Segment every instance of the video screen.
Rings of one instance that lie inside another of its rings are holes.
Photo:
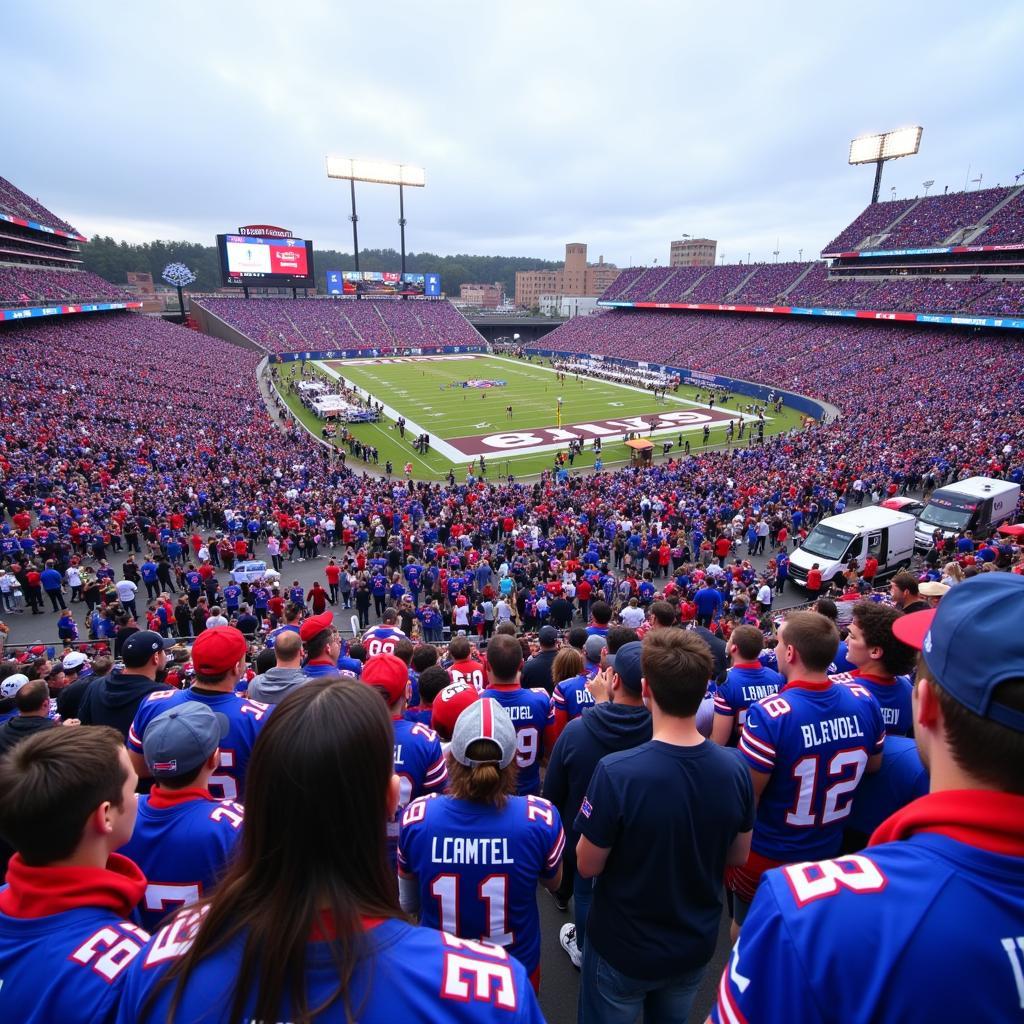
[[[440,288],[440,275],[435,273],[407,273],[403,275],[395,272],[368,271],[364,272],[348,271],[326,271],[327,294],[354,296],[360,295],[375,296],[416,296],[439,297],[441,293]]]
[[[233,235],[217,235],[223,283],[229,286],[314,288],[314,276],[312,242],[303,239]]]

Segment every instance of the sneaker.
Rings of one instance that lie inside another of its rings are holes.
[[[560,928],[559,936],[559,940],[562,947],[568,955],[574,967],[578,970],[581,968],[582,960],[582,953],[577,944],[576,937],[576,929],[575,925],[571,923],[567,923]]]
[[[568,910],[568,903],[558,892],[549,890],[558,911],[565,914]]]

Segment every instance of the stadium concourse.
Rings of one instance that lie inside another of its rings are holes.
[[[518,483],[401,483],[340,468],[322,445],[266,402],[256,371],[265,354],[344,347],[392,350],[480,342],[448,303],[202,299],[205,308],[254,342],[249,348],[126,311],[48,317],[0,325],[0,473],[0,586],[11,656],[0,665],[0,715],[49,729],[48,686],[63,716],[120,727],[135,765],[161,776],[146,806],[170,808],[176,764],[145,746],[169,727],[155,707],[207,702],[235,716],[231,741],[206,724],[231,759],[196,769],[218,797],[241,792],[253,736],[276,715],[233,696],[255,682],[242,661],[247,645],[231,627],[244,624],[262,667],[281,661],[268,682],[287,688],[343,668],[363,672],[391,705],[397,756],[403,776],[402,803],[445,785],[438,738],[425,724],[442,722],[414,699],[404,718],[409,673],[389,651],[417,659],[444,628],[490,636],[505,618],[531,651],[525,675],[546,693],[488,692],[516,712],[524,768],[545,750],[560,762],[572,732],[553,742],[575,699],[585,723],[602,717],[585,696],[608,684],[645,729],[637,647],[586,688],[584,653],[553,653],[572,644],[572,625],[605,636],[594,601],[602,597],[625,632],[585,649],[593,673],[612,645],[643,634],[643,658],[684,650],[698,702],[718,683],[716,713],[762,715],[759,702],[732,707],[720,659],[730,640],[734,665],[766,687],[780,685],[757,651],[776,642],[773,614],[804,597],[784,585],[785,554],[817,520],[847,507],[977,474],[1021,480],[1024,469],[1024,401],[1019,342],[1004,332],[811,318],[619,309],[568,322],[545,340],[556,351],[653,360],[732,376],[826,400],[841,409],[840,419],[732,451],[712,451],[643,468]],[[803,286],[859,302],[870,288],[872,300],[1020,308],[1018,285],[998,280],[838,280],[820,263],[753,268],[638,270],[622,276],[609,294],[631,302],[674,295],[695,302],[795,294]],[[1003,215],[1021,196],[1005,189],[981,200],[956,196],[873,211],[845,233],[847,246],[892,233],[905,245],[945,239],[984,218],[1000,240],[1014,234]],[[1015,584],[1024,571],[1021,545],[963,537],[953,549],[935,550],[892,593],[904,605],[922,581],[976,593],[975,575]],[[578,982],[569,957],[580,945],[562,930],[580,914],[586,886],[559,889],[571,916],[540,894],[541,1006],[551,1021],[574,1020]],[[703,1020],[718,992],[720,1019],[739,1020],[744,976],[718,984],[731,942],[719,905],[725,849],[704,850],[692,843],[712,901],[701,909],[714,955],[700,983],[689,1019]],[[117,923],[120,959],[101,980],[89,942],[43,959],[86,967],[62,993],[73,1002],[135,974],[143,937],[132,923]],[[899,614],[883,599],[848,636],[846,668],[858,670],[868,646],[895,660],[882,678],[898,695],[909,648],[893,647]],[[103,289],[79,271],[18,265],[0,268],[0,287],[49,298]],[[241,594],[228,586],[227,562],[251,554],[279,566],[282,600],[256,586]],[[831,857],[835,830],[813,821],[783,852],[753,854],[740,870],[800,860],[801,845]],[[187,903],[204,890],[197,877],[161,878],[153,892],[134,874],[131,892],[155,914],[164,897]],[[666,870],[620,918],[623,932],[663,910],[660,897],[686,900]],[[839,690],[860,730],[884,721],[867,674]],[[803,658],[807,635],[839,639],[822,614],[796,618],[786,657]],[[562,809],[562,825],[600,850],[590,798]],[[56,227],[62,222],[0,181],[0,209]],[[452,686],[483,669],[456,639],[441,650]],[[753,816],[749,777],[721,760],[742,791],[732,833],[749,832]],[[754,771],[777,751],[744,731],[736,749]],[[367,643],[343,653],[331,627],[346,629],[355,610]],[[81,673],[84,660],[101,669],[72,692],[64,672]],[[505,639],[498,636],[486,657],[499,683]],[[182,660],[165,677],[164,642],[182,647]],[[753,901],[751,943],[762,937],[764,901]],[[636,836],[653,856],[668,849],[643,828]],[[244,828],[241,806],[217,804],[222,817]],[[13,860],[10,893],[35,869]],[[164,679],[184,688],[193,671],[200,684],[179,694],[159,689]],[[880,736],[872,734],[857,763],[877,757]],[[548,805],[534,800],[530,817],[557,821]],[[104,649],[116,644],[126,668],[113,671]],[[733,871],[729,883],[741,898],[752,880]],[[844,576],[848,599],[871,586]],[[770,948],[742,968],[767,970]],[[517,970],[516,996],[529,1000],[524,970]],[[491,920],[463,938],[493,935]],[[709,621],[711,634],[675,627]],[[0,792],[0,821],[15,818]],[[418,641],[404,646],[393,619]],[[139,688],[134,705],[120,699],[131,684]],[[614,782],[606,771],[601,790],[611,799]],[[539,927],[528,908],[519,929]],[[863,638],[869,628],[883,631],[877,645]],[[534,876],[521,903],[532,907]],[[613,857],[605,875],[622,879]],[[745,634],[758,650],[739,650]],[[11,907],[0,899],[0,926]]]

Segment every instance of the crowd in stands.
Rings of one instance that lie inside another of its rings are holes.
[[[1022,191],[993,215],[987,219],[989,226],[985,232],[973,240],[972,244],[986,245],[999,244],[1019,244],[1024,242],[1024,191]]]
[[[90,272],[73,270],[41,269],[0,265],[0,304],[7,307],[43,303],[77,303],[93,301],[123,301],[133,298],[126,291]]]
[[[317,299],[313,300],[251,299],[204,297],[192,300],[270,352],[290,352],[298,350],[325,351],[351,349],[388,349],[409,347],[482,344],[481,337],[465,318],[447,301],[355,300]]]
[[[49,227],[76,234],[76,229],[44,207],[39,202],[23,192],[10,182],[0,176],[0,211],[22,219],[31,220]]]
[[[855,251],[869,238],[883,232],[911,207],[918,200],[914,199],[900,199],[898,200],[880,201],[870,205],[847,227],[821,251],[828,253]]]

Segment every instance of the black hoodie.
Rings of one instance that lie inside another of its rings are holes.
[[[0,727],[0,757],[19,742],[39,732],[54,727],[57,723],[46,717],[32,715],[28,716],[19,715],[9,720]]]
[[[579,837],[572,827],[597,764],[605,755],[635,747],[652,739],[652,722],[650,712],[644,707],[605,702],[585,709],[580,717],[568,723],[555,745],[548,765],[542,795],[558,807],[566,833],[567,847],[573,851]]]
[[[110,675],[97,679],[90,685],[82,699],[79,711],[79,717],[83,725],[107,725],[119,730],[126,738],[139,705],[150,693],[171,688],[165,684],[156,682],[143,675],[114,670]]]

